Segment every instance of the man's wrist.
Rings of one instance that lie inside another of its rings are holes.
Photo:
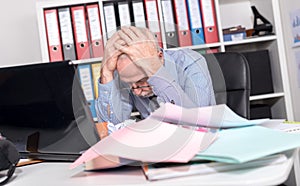
[[[103,72],[101,73],[100,82],[101,84],[105,84],[111,82],[112,81],[114,77],[113,78],[113,73],[111,72],[112,73],[108,72]]]

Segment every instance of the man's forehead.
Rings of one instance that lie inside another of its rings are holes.
[[[117,62],[117,70],[120,76],[120,79],[125,82],[128,83],[135,83],[143,79],[147,76],[142,69],[133,63],[129,58],[125,59],[126,58],[122,59],[120,58]]]
[[[147,83],[147,80],[150,78],[147,77],[145,77],[137,81],[132,82],[128,82],[126,83],[132,84],[136,84]]]

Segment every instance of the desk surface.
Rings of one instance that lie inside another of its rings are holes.
[[[17,168],[14,177],[7,185],[12,186],[21,186],[28,185],[32,186],[39,185],[45,186],[60,185],[68,186],[97,185],[176,185],[180,186],[185,185],[240,185],[276,185],[282,183],[287,179],[293,164],[294,157],[297,155],[295,150],[287,152],[288,159],[285,163],[272,165],[263,167],[226,172],[221,172],[213,174],[190,176],[157,181],[147,181],[140,167],[123,167],[118,169],[107,171],[101,171],[93,172],[83,171],[83,167],[79,167],[73,170],[69,170],[68,167],[71,163],[41,163]]]

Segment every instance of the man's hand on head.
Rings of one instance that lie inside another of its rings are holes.
[[[105,47],[104,56],[102,61],[101,70],[101,75],[100,73],[101,79],[101,83],[105,84],[113,80],[114,76],[113,75],[115,70],[117,66],[117,62],[118,58],[121,54],[121,53],[122,52],[115,48],[114,43],[118,43],[118,45],[123,46],[125,43],[119,36],[116,32],[108,41]]]
[[[158,71],[161,66],[163,62],[159,57],[159,53],[157,43],[154,36],[150,31],[146,29],[133,27],[122,27],[122,29],[117,32],[122,42],[115,42],[114,44],[115,48],[128,55],[130,59],[145,72],[149,78]]]

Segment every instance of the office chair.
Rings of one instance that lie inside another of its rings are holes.
[[[241,54],[237,52],[219,52],[221,53],[205,54],[203,55],[206,59],[211,76],[215,94],[217,104],[226,104],[230,108],[236,113],[241,116],[248,119],[250,118],[250,104],[249,100],[250,94],[250,73],[248,63],[245,57]]]

